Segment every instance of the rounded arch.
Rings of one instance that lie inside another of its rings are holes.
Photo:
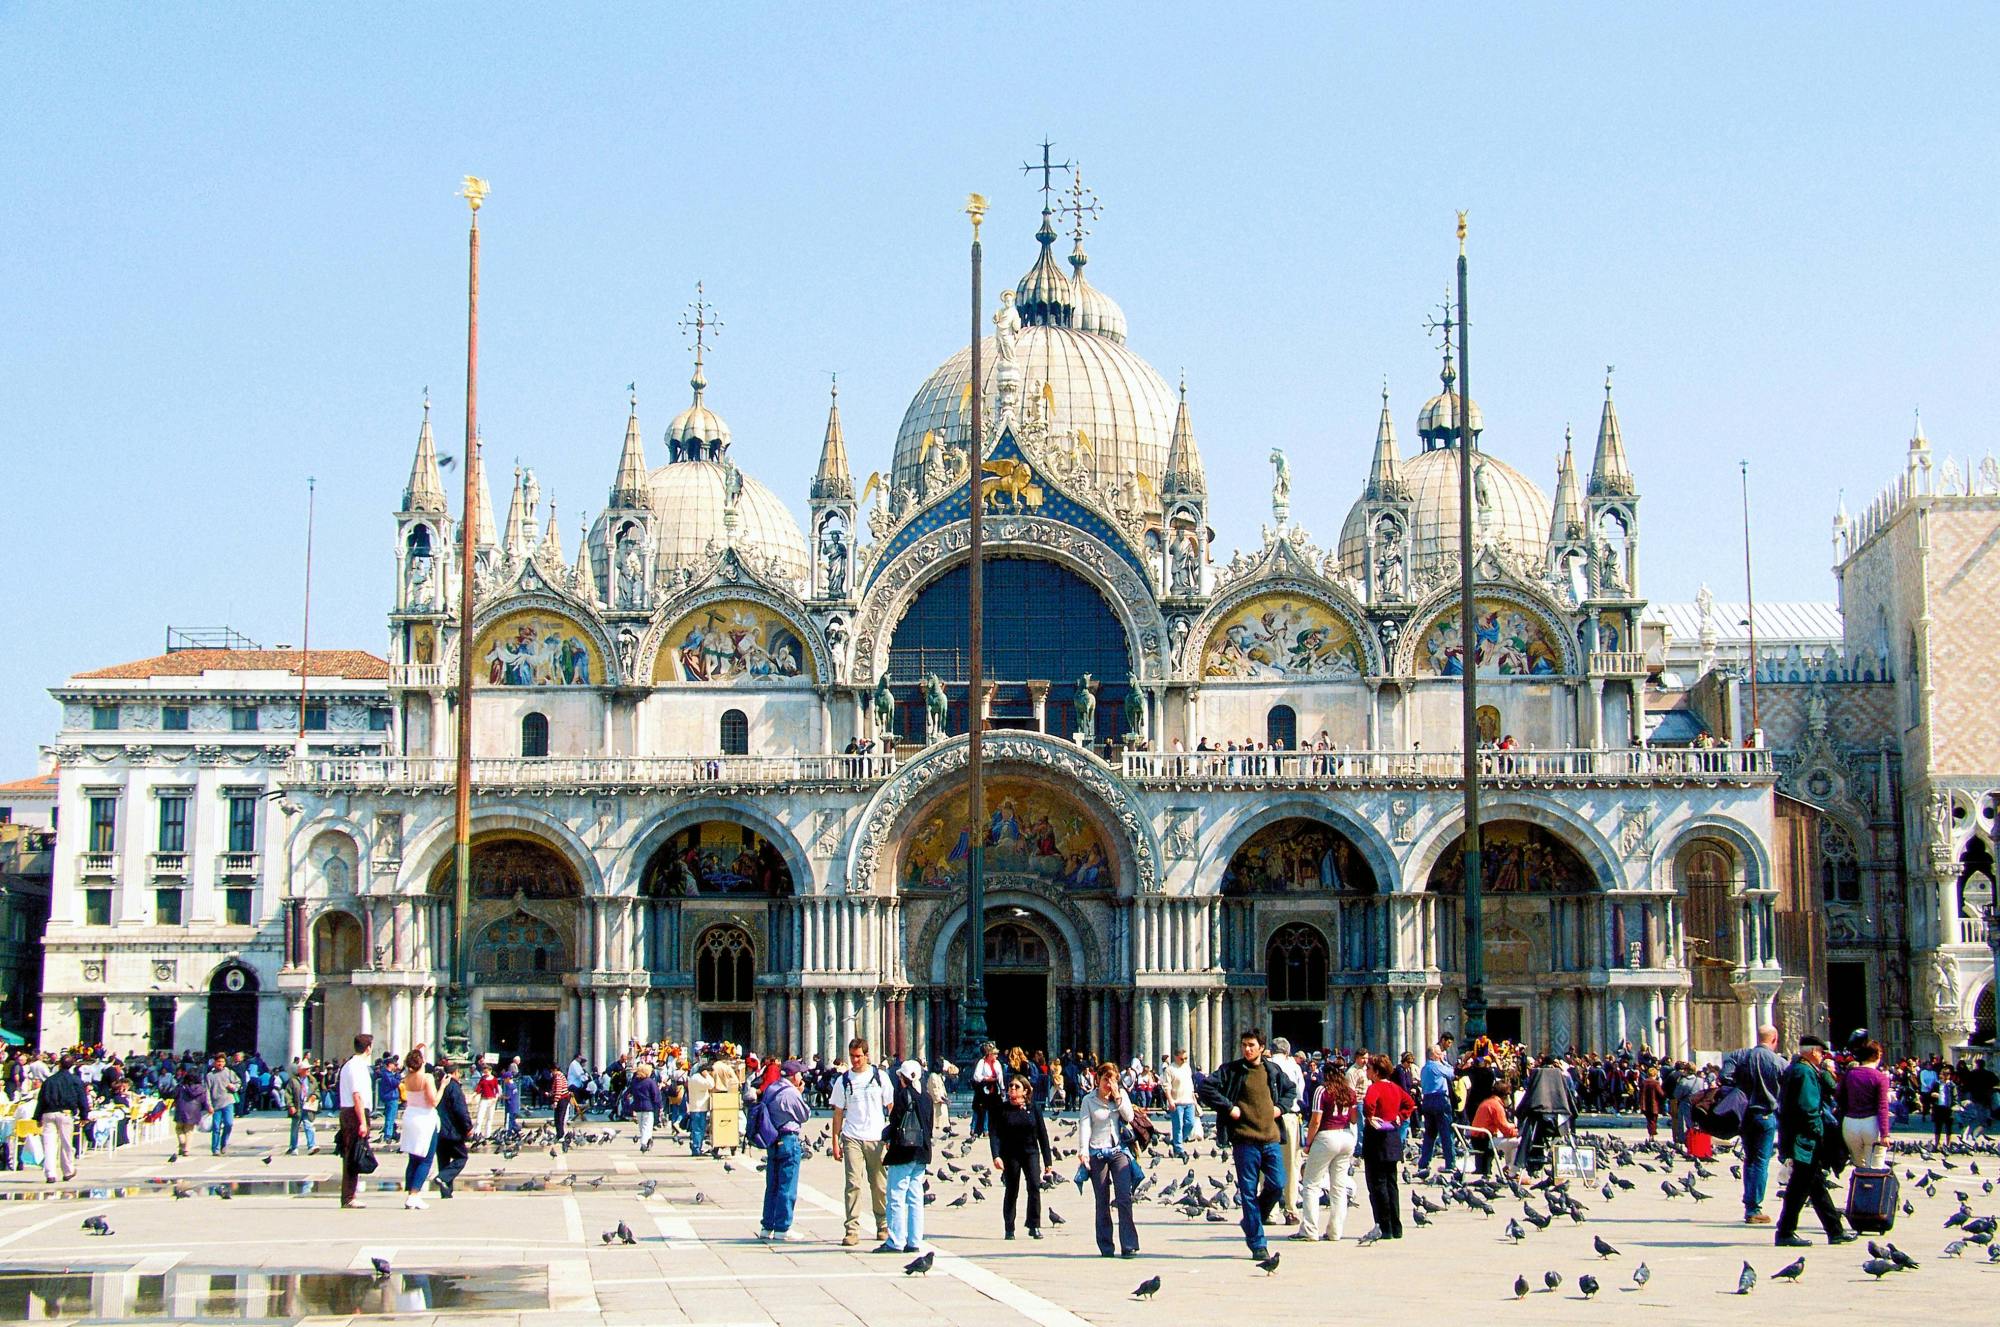
[[[1104,971],[1104,956],[1098,938],[1084,913],[1067,899],[1015,886],[991,891],[986,900],[987,926],[1003,922],[1026,925],[1048,944],[1050,973],[1064,984],[1084,984],[1092,971]],[[963,963],[954,955],[966,928],[967,907],[961,898],[949,908],[934,909],[911,952],[911,958],[923,964],[929,982],[948,988],[963,981]]]
[[[253,966],[239,957],[233,956],[220,962],[211,970],[203,988],[212,995],[256,995],[261,989],[261,979]]]
[[[1683,847],[1691,840],[1705,837],[1719,840],[1733,849],[1742,872],[1742,891],[1767,891],[1775,880],[1765,844],[1745,826],[1730,818],[1713,815],[1699,815],[1677,826],[1672,834],[1664,836],[1648,863],[1648,884],[1655,888],[1672,889],[1677,887],[1675,869]],[[1843,821],[1843,826],[1852,832],[1853,826]],[[1857,845],[1866,840],[1855,838]]]
[[[562,849],[540,837],[509,830],[474,830],[470,844],[471,866],[471,896],[475,901],[516,899],[561,900],[580,898],[586,892],[583,880]],[[453,862],[449,858],[436,865],[428,882],[428,892],[443,893],[452,887]]]
[[[473,633],[476,686],[598,686],[623,680],[616,675],[620,664],[615,642],[592,612],[567,596],[545,590],[522,594],[511,594],[481,608],[475,618]],[[443,661],[446,676],[456,676],[458,650],[463,647],[463,635],[454,638]]]
[[[1509,820],[1523,821],[1551,832],[1577,853],[1601,888],[1625,886],[1627,878],[1619,853],[1595,825],[1555,799],[1517,791],[1482,802],[1482,825]],[[1405,887],[1414,892],[1424,890],[1436,865],[1463,837],[1463,813],[1455,808],[1419,836],[1407,859]]]
[[[1164,678],[1168,666],[1166,624],[1152,589],[1122,554],[1083,528],[1042,517],[1005,515],[987,521],[983,533],[988,557],[1019,557],[1052,561],[1079,575],[1102,595],[1124,628],[1133,671],[1144,681]],[[854,622],[853,681],[871,681],[887,670],[890,639],[919,592],[946,572],[965,563],[970,527],[958,520],[929,533],[896,553],[884,567],[866,573],[868,587]]]
[[[1380,892],[1379,883],[1366,858],[1346,835],[1319,817],[1298,816],[1276,820],[1246,838],[1226,862],[1219,891],[1237,897],[1278,894],[1374,895]]]
[[[1265,945],[1264,957],[1268,997],[1273,1005],[1302,1004],[1323,1008],[1328,994],[1330,967],[1330,950],[1327,936],[1319,926],[1305,921],[1288,921],[1274,930]]]
[[[346,907],[327,908],[313,918],[308,929],[313,973],[317,979],[343,977],[366,966],[367,960],[363,927],[357,915]]]
[[[1336,830],[1357,852],[1376,893],[1397,892],[1401,877],[1393,850],[1372,824],[1341,804],[1298,794],[1253,810],[1237,809],[1223,814],[1212,833],[1205,835],[1208,846],[1195,867],[1196,893],[1219,893],[1230,863],[1258,833],[1291,820],[1317,821]]]
[[[485,837],[504,835],[540,841],[561,854],[572,870],[583,894],[594,895],[608,892],[594,853],[566,821],[541,809],[515,802],[475,809],[471,831],[475,843]],[[396,892],[419,895],[428,893],[441,870],[448,873],[453,847],[453,822],[446,814],[407,841]]]
[[[350,817],[321,812],[304,823],[290,837],[286,852],[291,878],[299,883],[298,893],[307,898],[329,897],[325,878],[317,867],[326,857],[321,841],[329,835],[338,836],[323,847],[338,850],[351,867],[348,893],[359,893],[363,886],[363,872],[368,870],[368,857],[360,849],[360,845],[371,841],[360,824]],[[344,848],[337,839],[347,840]]]
[[[697,896],[751,897],[791,897],[797,890],[784,856],[771,841],[739,821],[714,819],[697,822],[667,837],[642,865],[639,891],[645,897],[678,898]]]
[[[680,599],[656,613],[639,644],[632,666],[633,677],[649,679],[652,686],[779,685],[797,683],[823,686],[832,684],[831,650],[810,616],[795,599],[749,581],[713,586]],[[710,626],[723,635],[743,648],[723,650],[710,642]],[[796,650],[795,666],[786,666],[787,650]],[[689,646],[690,633],[699,630],[701,636]]]
[[[1500,895],[1580,896],[1603,890],[1607,882],[1594,871],[1573,843],[1561,834],[1528,821],[1498,817],[1482,822],[1481,874],[1487,894]],[[1428,893],[1458,895],[1464,891],[1465,867],[1462,833],[1438,855],[1423,880]]]
[[[704,1009],[723,1007],[748,1009],[754,998],[758,961],[756,944],[749,930],[735,920],[718,920],[700,930],[694,937],[695,1000]]]
[[[1001,774],[1008,771],[1056,784],[1090,808],[1117,847],[1118,893],[1155,892],[1160,888],[1160,852],[1150,822],[1123,781],[1105,762],[1069,742],[1033,732],[1003,730],[987,734],[983,747],[987,768]],[[967,761],[968,740],[961,735],[930,746],[900,768],[872,796],[857,819],[846,875],[848,893],[894,892],[897,861],[890,848],[913,817],[912,810],[928,803],[961,777]]]
[[[345,829],[328,827],[311,836],[306,852],[306,861],[310,868],[303,876],[305,896],[330,898],[352,896],[360,889],[360,853],[355,837]]]
[[[492,919],[479,929],[471,947],[472,970],[476,976],[507,982],[557,982],[573,967],[563,929],[521,906]]]
[[[607,876],[618,883],[612,893],[638,894],[645,879],[649,863],[676,835],[707,822],[735,823],[751,829],[780,854],[790,882],[790,892],[797,895],[812,894],[815,877],[808,856],[793,830],[764,809],[718,797],[699,797],[680,802],[645,826],[613,859]]]
[[[1561,612],[1543,597],[1512,586],[1481,584],[1475,592],[1475,610],[1483,662],[1480,678],[1520,676],[1569,676],[1583,673],[1580,649]],[[1450,678],[1462,675],[1462,652],[1458,647],[1458,592],[1455,584],[1429,597],[1410,617],[1411,626],[1398,645],[1395,668],[1399,675]]]
[[[1303,680],[1352,680],[1380,674],[1385,668],[1379,642],[1360,605],[1337,585],[1312,583],[1294,576],[1260,577],[1231,588],[1203,613],[1189,635],[1199,646],[1185,662],[1198,680],[1227,681],[1248,679]],[[1283,645],[1273,654],[1271,645],[1251,646],[1236,643],[1281,636]]]

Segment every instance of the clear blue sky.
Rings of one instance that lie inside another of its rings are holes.
[[[1031,261],[1036,199],[1016,166],[1047,133],[1105,201],[1090,273],[1129,313],[1134,346],[1170,377],[1185,365],[1224,550],[1256,541],[1273,444],[1291,452],[1296,516],[1328,542],[1363,478],[1385,372],[1406,447],[1437,363],[1420,323],[1450,274],[1452,208],[1473,213],[1475,381],[1491,449],[1549,487],[1565,421],[1590,442],[1608,362],[1641,489],[1645,589],[1656,600],[1741,590],[1736,460],[1753,460],[1760,598],[1830,597],[1828,525],[1838,489],[1857,507],[1897,468],[1915,404],[1939,448],[1981,453],[1995,412],[1995,122],[1987,93],[2000,23],[1991,7],[1426,6],[1406,19],[1367,9],[1252,21],[1152,6],[1018,4],[965,19],[949,7],[715,6],[539,13],[498,7],[5,6],[0,19],[0,432],[16,643],[0,660],[0,776],[24,775],[57,718],[44,690],[73,671],[157,652],[165,624],[230,624],[266,643],[297,642],[305,477],[320,481],[314,643],[382,649],[392,576],[392,522],[428,384],[450,449],[463,386],[463,205],[452,195],[463,172],[487,175],[482,420],[493,461],[526,460],[559,501],[566,545],[610,484],[633,378],[655,465],[689,368],[675,322],[700,277],[727,323],[709,373],[739,461],[801,509],[824,419],[826,369],[837,369],[856,469],[882,467],[909,395],[964,336],[962,195],[989,193],[992,278],[1009,281]]]

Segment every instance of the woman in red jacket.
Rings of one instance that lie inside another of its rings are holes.
[[[1637,1095],[1638,1106],[1646,1121],[1649,1140],[1657,1137],[1658,1118],[1666,1106],[1667,1095],[1657,1068],[1647,1067],[1639,1084]]]
[[[1396,1170],[1403,1153],[1403,1127],[1418,1108],[1409,1094],[1392,1077],[1394,1070],[1386,1055],[1374,1055],[1368,1061],[1369,1086],[1363,1098],[1363,1160],[1366,1184],[1376,1226],[1358,1242],[1365,1246],[1383,1238],[1396,1239],[1403,1237]]]

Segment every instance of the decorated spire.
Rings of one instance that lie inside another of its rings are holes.
[[[1573,452],[1573,437],[1571,429],[1565,426],[1565,449],[1559,461],[1556,491],[1552,506],[1549,535],[1551,545],[1573,544],[1587,537],[1588,522],[1579,488]]]
[[[499,534],[486,466],[483,461],[483,447],[480,453],[482,459],[479,466],[478,483],[478,508],[476,540],[475,547],[480,548],[496,548]],[[483,436],[475,440],[483,444]]]
[[[630,390],[630,410],[616,476],[610,492],[608,505],[612,508],[646,510],[651,508],[651,491],[641,431],[636,411],[636,384]]]
[[[600,604],[596,590],[596,580],[588,542],[588,523],[579,522],[579,549],[573,571],[576,594],[592,607]]]
[[[838,407],[837,374],[830,387],[830,403],[825,433],[817,471],[811,490],[811,498],[816,501],[850,501],[854,495],[853,482]]]
[[[1179,403],[1170,441],[1164,483],[1167,496],[1205,497],[1205,473],[1192,427],[1184,375],[1179,383]]]
[[[1381,409],[1374,452],[1365,496],[1372,500],[1407,497],[1407,488],[1401,477],[1399,448],[1390,407],[1388,385],[1385,376],[1381,396]]]
[[[1921,412],[1918,408],[1914,413],[1913,433],[1909,441],[1909,451],[1914,452],[1927,452],[1930,448],[1930,444],[1923,427],[1921,420]]]
[[[555,502],[552,495],[549,502],[549,512],[546,530],[537,549],[537,557],[551,570],[564,567],[566,556],[561,543]]]
[[[409,512],[444,513],[448,508],[437,457],[430,419],[430,399],[426,390],[423,405],[423,417],[410,477],[403,496],[402,509]]]
[[[527,540],[527,518],[525,506],[524,472],[517,463],[514,472],[514,483],[509,506],[509,513],[502,542],[506,554],[514,557],[525,556],[530,550]]]
[[[1589,491],[1592,496],[1630,496],[1637,490],[1627,464],[1623,441],[1612,393],[1613,366],[1606,366],[1605,395],[1592,470],[1589,482]]]

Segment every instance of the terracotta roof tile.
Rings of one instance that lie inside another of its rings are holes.
[[[52,772],[9,782],[0,782],[0,794],[41,793],[55,794],[58,789],[58,775]]]
[[[194,677],[210,671],[252,671],[279,670],[299,676],[300,651],[293,649],[188,649],[76,674],[76,679],[146,679],[156,677]],[[363,650],[314,650],[309,652],[309,675],[360,680],[386,680],[390,674],[387,661]]]

